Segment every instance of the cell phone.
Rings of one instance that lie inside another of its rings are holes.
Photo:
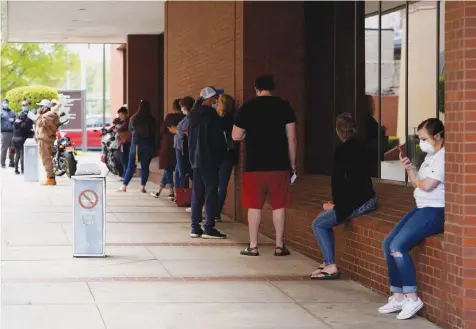
[[[399,145],[401,146],[398,146],[399,151],[402,155],[402,157],[406,157],[406,154],[404,145]]]

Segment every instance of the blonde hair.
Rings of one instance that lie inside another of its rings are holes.
[[[347,113],[342,113],[337,116],[336,121],[336,130],[340,138],[344,140],[344,141],[354,137],[357,135],[355,122],[351,114],[346,112]]]
[[[219,96],[217,111],[220,117],[223,117],[230,113],[234,110],[235,106],[233,97],[227,94],[223,94]]]

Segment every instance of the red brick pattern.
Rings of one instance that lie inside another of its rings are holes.
[[[447,250],[445,278],[447,283],[446,294],[448,302],[451,324],[458,328],[476,328],[476,205],[476,128],[476,42],[476,2],[471,1],[446,2],[445,35],[446,114],[445,112],[447,139],[446,178],[447,182],[446,195],[446,202],[445,249]]]

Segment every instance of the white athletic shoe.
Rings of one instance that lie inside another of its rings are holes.
[[[187,209],[186,207],[185,212],[190,213],[191,213],[191,207],[188,208]]]
[[[394,296],[392,296],[388,298],[388,303],[378,309],[378,312],[382,314],[387,314],[397,312],[402,310],[405,302],[405,298],[401,301],[397,301]]]
[[[416,314],[422,309],[424,305],[420,298],[419,298],[415,301],[411,299],[405,297],[405,301],[401,312],[397,315],[397,319],[400,320],[404,320],[409,319],[415,315]]]

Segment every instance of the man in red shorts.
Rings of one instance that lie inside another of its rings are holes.
[[[233,130],[232,136],[235,141],[245,140],[245,147],[246,153],[244,171],[242,201],[244,207],[248,208],[248,214],[250,245],[245,249],[241,251],[241,255],[254,256],[259,256],[258,243],[258,234],[261,217],[261,211],[265,202],[266,195],[273,210],[273,218],[276,234],[276,241],[275,256],[285,256],[291,254],[284,244],[285,209],[289,206],[291,201],[289,188],[291,183],[291,175],[296,169],[296,151],[297,147],[296,134],[296,119],[290,104],[278,97],[272,95],[275,85],[273,78],[269,76],[263,76],[255,79],[255,89],[257,97],[245,103],[238,112]]]

